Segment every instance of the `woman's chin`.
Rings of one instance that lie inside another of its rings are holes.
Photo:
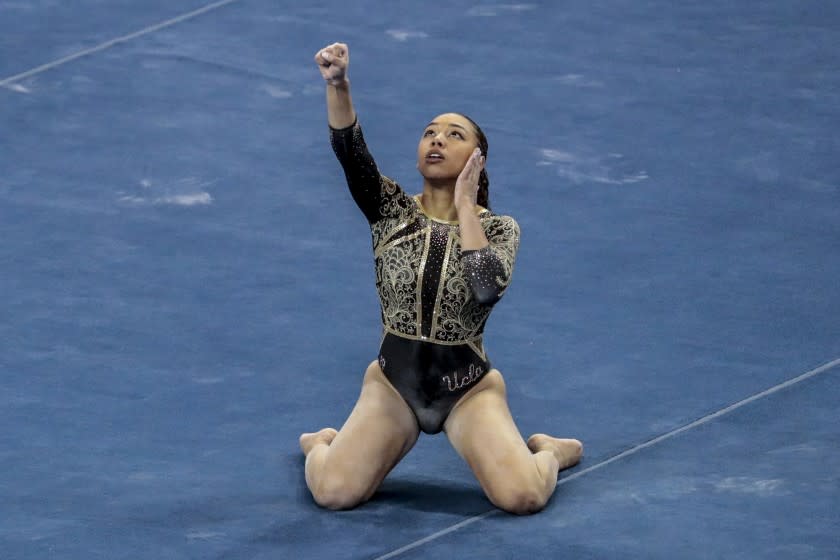
[[[427,165],[419,168],[419,171],[426,181],[431,183],[450,182],[455,181],[458,175],[450,173],[443,169],[437,169],[435,168],[429,169]]]

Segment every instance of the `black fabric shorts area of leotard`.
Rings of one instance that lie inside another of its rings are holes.
[[[435,434],[441,431],[452,409],[461,397],[477,384],[491,368],[490,362],[480,356],[468,344],[444,345],[401,337],[389,332],[383,339],[379,354],[379,363],[386,377],[400,394],[413,412],[422,431],[429,434]]]

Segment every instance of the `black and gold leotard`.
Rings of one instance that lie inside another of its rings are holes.
[[[382,310],[383,336],[379,352],[379,363],[385,375],[412,409],[422,430],[428,433],[439,433],[452,407],[491,367],[482,343],[483,330],[493,306],[501,297],[509,284],[519,241],[519,227],[513,219],[482,209],[478,216],[490,245],[474,251],[461,250],[458,223],[439,220],[426,215],[419,197],[408,196],[396,182],[380,174],[365,144],[359,122],[345,129],[331,129],[331,144],[345,172],[351,195],[370,223],[375,261],[376,283]]]

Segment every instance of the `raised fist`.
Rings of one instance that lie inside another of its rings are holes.
[[[343,83],[347,80],[347,69],[349,65],[349,49],[347,45],[342,43],[334,43],[317,52],[315,56],[315,62],[318,64],[321,74],[327,83],[331,85],[339,85]]]

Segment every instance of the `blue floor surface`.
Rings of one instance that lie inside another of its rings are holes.
[[[642,558],[654,560],[680,558],[836,558],[840,539],[840,514],[835,507],[840,476],[835,466],[840,458],[840,436],[837,431],[837,373],[813,379],[770,396],[561,486],[545,514],[546,523],[532,524],[498,514],[405,554],[401,558],[436,558],[464,549],[477,558],[547,558],[564,556],[583,559]]]
[[[491,510],[473,476],[443,437],[424,437],[369,503],[352,512],[330,513],[315,507],[305,488],[297,435],[327,425],[340,425],[349,412],[380,337],[367,225],[349,197],[328,143],[322,82],[311,58],[332,40],[350,43],[354,100],[378,166],[412,192],[421,186],[413,158],[421,129],[433,115],[451,110],[467,112],[488,132],[492,208],[519,220],[523,238],[512,286],[489,320],[486,340],[490,357],[507,379],[511,407],[522,433],[545,431],[584,440],[586,459],[571,474],[840,357],[840,174],[836,125],[840,120],[840,9],[830,3],[708,2],[701,5],[627,1],[505,4],[454,2],[431,9],[426,4],[229,2],[42,2],[0,2],[0,294],[0,473],[0,557],[18,559],[375,558]],[[832,468],[840,437],[840,366],[561,485],[545,513],[525,519],[493,514],[405,552],[399,557],[582,558],[832,558],[838,548],[840,485]],[[88,48],[90,54],[10,79]],[[132,38],[97,50],[97,45],[144,30]]]

